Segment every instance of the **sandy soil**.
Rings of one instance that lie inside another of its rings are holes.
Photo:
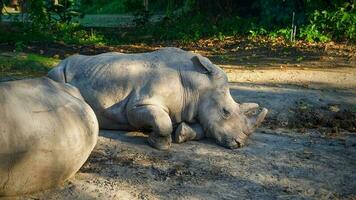
[[[88,161],[77,175],[60,188],[49,191],[27,196],[19,199],[277,199],[341,199],[355,197],[356,162],[355,135],[345,133],[346,139],[331,139],[323,138],[312,132],[301,135],[287,130],[280,129],[272,131],[267,129],[262,129],[253,136],[248,147],[236,150],[227,150],[215,145],[212,141],[190,142],[180,145],[174,145],[171,151],[165,152],[157,151],[147,146],[142,134],[106,131],[102,131],[96,148]]]
[[[95,149],[86,163],[76,175],[60,187],[39,193],[6,199],[151,199],[356,199],[356,76],[354,58],[332,57],[337,60],[336,64],[329,60],[323,61],[305,57],[302,62],[292,63],[301,55],[299,54],[285,60],[271,61],[269,55],[256,57],[257,69],[254,60],[244,61],[235,60],[230,63],[226,62],[226,58],[219,62],[219,56],[210,55],[213,60],[224,67],[231,81],[231,91],[236,101],[244,102],[256,102],[268,108],[270,112],[264,126],[251,136],[248,146],[241,149],[231,150],[218,146],[212,140],[206,140],[173,145],[171,151],[160,151],[153,149],[146,144],[144,134],[135,132],[102,131]],[[265,63],[275,63],[270,66]],[[244,48],[242,52],[249,51]],[[264,55],[262,50],[259,55]]]

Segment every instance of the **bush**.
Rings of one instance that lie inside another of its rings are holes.
[[[179,40],[183,42],[189,42],[196,41],[202,38],[209,37],[214,37],[220,40],[224,40],[225,36],[229,36],[243,34],[247,33],[250,28],[251,21],[238,17],[227,17],[222,19],[215,22],[207,19],[204,15],[200,14],[195,15],[185,16],[174,16],[165,19],[161,22],[156,24],[148,24],[141,29],[141,33],[152,35],[154,39],[155,38],[161,40]]]
[[[123,0],[80,0],[80,4],[79,6],[81,11],[86,14],[117,14],[124,13],[126,10],[126,8]]]
[[[310,18],[309,24],[302,28],[300,33],[300,37],[307,40],[311,42],[316,41],[326,42],[332,39],[338,40],[345,39],[349,39],[354,40],[356,35],[356,29],[355,25],[356,19],[356,13],[353,5],[349,4],[345,4],[345,6],[337,9],[333,11],[329,11],[325,10],[321,11],[316,10],[310,15],[309,20]]]
[[[143,7],[142,0],[58,0],[62,5],[55,6],[45,1],[30,1],[29,7],[30,21],[26,24],[17,23],[9,29],[0,30],[1,34],[0,41],[13,42],[40,41],[44,42],[55,41],[62,41],[69,43],[89,44],[94,43],[139,41],[144,40],[179,40],[183,42],[189,42],[208,37],[213,37],[219,40],[225,40],[226,36],[246,35],[253,37],[264,35],[274,38],[282,36],[286,39],[290,39],[291,35],[292,16],[294,16],[294,24],[297,28],[296,38],[312,42],[326,42],[332,40],[355,40],[356,31],[355,24],[356,18],[354,1],[332,0],[328,1],[318,0],[281,1],[277,0],[254,0],[250,1],[238,0],[186,0],[182,1],[172,0],[164,0],[150,1],[149,10]],[[95,13],[113,13],[128,12],[136,16],[135,21],[136,27],[124,29],[113,28],[111,33],[109,29],[100,32],[89,30],[71,21],[78,6],[84,11],[91,11]],[[150,23],[150,17],[154,14],[161,14],[165,9],[166,15],[163,21],[155,24]]]
[[[66,43],[73,44],[104,44],[105,40],[104,36],[91,29],[92,30],[86,30],[78,24],[74,23],[69,23],[71,24],[57,24],[54,34],[53,33],[54,37],[53,40],[56,41],[62,41]]]

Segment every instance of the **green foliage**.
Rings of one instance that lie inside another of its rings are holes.
[[[28,1],[29,6],[28,11],[29,19],[25,24],[18,23],[17,28],[21,30],[23,33],[20,41],[25,41],[27,37],[33,37],[30,39],[34,40],[38,39],[44,41],[51,41],[65,34],[73,34],[70,32],[65,33],[61,30],[67,30],[63,27],[63,23],[71,27],[70,23],[74,16],[78,16],[79,14],[76,10],[75,0],[59,0],[59,4],[54,5],[52,1]],[[18,34],[21,35],[21,33]]]
[[[79,6],[81,11],[86,14],[119,14],[123,13],[127,11],[126,5],[124,5],[124,0],[81,0]]]
[[[317,28],[316,24],[312,24],[301,28],[300,31],[300,37],[304,39],[309,42],[313,42],[317,41],[324,42],[330,41],[330,37],[324,34]]]
[[[282,29],[278,29],[274,31],[270,31],[268,34],[269,37],[273,38],[282,37],[286,39],[286,40],[290,39],[291,33],[292,32],[290,28],[280,28]]]
[[[22,51],[22,46],[29,42],[47,42],[62,41],[66,43],[87,44],[100,44],[104,42],[104,37],[92,30],[87,30],[80,26],[79,24],[71,22],[74,16],[78,16],[80,14],[75,11],[78,6],[76,0],[59,0],[59,4],[54,5],[52,1],[28,1],[28,21],[24,23],[18,22],[14,23],[9,27],[0,28],[0,33],[2,36],[0,42],[11,42],[15,43],[15,51]]]
[[[233,1],[228,0],[213,2],[209,0],[205,3],[200,0],[187,0],[185,4],[176,4],[182,7],[175,7],[169,4],[167,9],[168,17],[161,23],[148,25],[142,29],[142,33],[150,35],[154,38],[162,40],[180,40],[184,42],[189,42],[198,40],[205,37],[214,37],[222,41],[226,36],[241,35],[248,35],[252,37],[262,36],[268,36],[273,38],[282,37],[289,40],[292,32],[291,27],[292,23],[297,26],[297,31],[296,38],[312,42],[326,42],[332,40],[338,40],[345,39],[354,40],[355,36],[355,20],[354,3],[343,4],[342,1],[334,0],[327,2],[319,0],[284,1],[274,0],[257,0],[250,3],[241,4],[243,6],[249,6],[250,12],[255,13],[257,17],[250,16],[242,11],[238,11],[243,15],[248,17],[240,17],[223,5],[230,5],[233,7],[237,4]],[[209,9],[207,2],[218,5],[234,16],[227,16],[225,12],[215,16],[208,14],[205,8]],[[329,8],[330,11],[318,11],[321,7]],[[295,14],[294,21],[292,22],[293,11]],[[190,9],[183,7],[187,5],[189,5]],[[170,11],[173,7],[176,11]],[[173,1],[167,1],[172,3]]]
[[[145,9],[143,4],[142,2],[144,1],[140,0],[124,0],[123,3],[124,7],[125,5],[126,10],[132,12],[136,12],[142,10],[144,10]]]
[[[261,27],[259,28],[256,29],[256,28],[249,30],[250,35],[251,37],[255,37],[263,35],[266,35],[267,34],[267,30]]]
[[[15,49],[17,52],[21,52],[25,44],[32,42],[40,42],[44,43],[47,42],[63,42],[69,44],[105,44],[106,40],[103,35],[94,30],[90,29],[89,30],[85,29],[78,24],[72,23],[66,24],[62,24],[59,23],[52,25],[50,30],[43,31],[41,32],[37,30],[33,31],[32,30],[20,25],[7,29],[0,29],[0,42],[10,42],[15,44]]]
[[[147,10],[143,10],[145,9],[141,10],[140,10],[134,13],[135,18],[134,21],[137,26],[142,26],[146,25],[149,21],[153,14]]]
[[[186,43],[199,40],[199,39],[207,37],[214,37],[222,41],[224,40],[226,36],[236,35],[243,34],[247,33],[250,27],[250,21],[243,19],[239,17],[225,18],[215,23],[207,20],[205,16],[201,14],[185,16],[172,16],[174,17],[163,19],[165,20],[161,22],[156,24],[149,24],[142,28],[141,32],[151,35],[155,38],[161,40],[179,40]]]
[[[227,36],[247,35],[250,37],[267,36],[272,38],[283,37],[288,40],[290,39],[292,22],[297,27],[296,38],[312,42],[326,42],[332,40],[348,40],[355,41],[356,30],[355,25],[356,18],[354,0],[332,0],[328,1],[316,0],[283,1],[277,0],[254,0],[250,1],[238,0],[161,0],[149,1],[148,11],[143,5],[143,0],[59,0],[60,5],[53,5],[52,1],[40,0],[38,1],[29,1],[29,22],[24,24],[18,23],[8,29],[0,30],[0,42],[11,42],[16,43],[16,48],[20,50],[22,45],[29,41],[39,41],[43,42],[62,41],[66,43],[89,44],[99,44],[115,42],[127,42],[128,37],[135,41],[146,40],[179,40],[183,42],[189,42],[196,41],[202,38],[213,37],[223,42]],[[78,24],[73,23],[72,19],[80,14],[80,12],[113,14],[122,13],[127,13],[135,16],[136,27],[128,30],[119,28],[113,31],[99,31],[82,27]],[[167,14],[163,21],[156,23],[149,22],[153,14]]]
[[[41,31],[47,29],[50,24],[51,24],[51,20],[50,16],[45,7],[45,1],[31,1],[29,4],[29,10],[28,8],[29,15],[29,19],[28,24],[25,24],[25,25],[30,27],[31,29],[31,31]]]
[[[76,8],[77,8],[74,0],[62,0],[56,5],[51,1],[29,1],[29,10],[28,8],[29,19],[28,23],[35,29],[43,29],[50,28],[53,24],[58,23],[69,23],[74,16],[78,16],[80,15]]]
[[[21,41],[17,41],[15,44],[15,51],[18,52],[22,52],[25,46],[23,42]]]
[[[331,39],[340,39],[345,38],[350,39],[354,39],[356,35],[356,29],[355,25],[356,19],[356,13],[354,9],[355,4],[345,4],[345,6],[336,9],[331,11],[323,10],[324,11],[315,10],[310,16],[310,21],[308,25],[301,29],[300,36],[310,42],[317,41],[325,42]]]
[[[253,5],[258,11],[259,18],[258,25],[266,27],[270,29],[281,27],[286,27],[291,25],[293,12],[298,13],[295,18],[295,22],[299,24],[305,19],[304,12],[305,10],[300,9],[300,1],[294,1],[288,0],[290,1],[272,0],[257,0]]]
[[[73,17],[80,16],[81,14],[80,12],[79,14],[78,6],[74,3],[77,1],[73,0],[61,0],[59,4],[56,5],[52,3],[46,3],[44,8],[47,10],[48,15],[50,15],[52,20],[55,21],[62,23],[68,23],[72,21]]]
[[[58,24],[56,28],[56,34],[54,34],[54,36],[53,40],[58,41],[62,41],[66,43],[77,44],[104,44],[105,40],[103,36],[95,31],[91,29],[92,30],[86,30],[82,28],[79,24],[72,23],[70,24]]]

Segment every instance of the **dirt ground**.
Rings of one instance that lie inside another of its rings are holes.
[[[237,47],[232,45],[227,50],[222,46],[218,53],[201,48],[197,51],[208,56],[216,63],[222,66],[227,73],[231,82],[231,93],[237,102],[256,102],[270,110],[266,123],[249,139],[249,145],[241,149],[231,150],[218,146],[211,140],[196,141],[173,145],[170,151],[159,151],[147,146],[143,133],[101,130],[97,145],[86,163],[76,175],[60,187],[39,193],[6,199],[214,199],[356,199],[356,77],[355,48],[344,48],[332,46],[332,51],[326,46],[319,47],[280,49],[271,54],[271,48],[244,49],[250,45],[237,45],[243,49],[234,51]],[[37,51],[40,47],[34,47],[31,51]]]

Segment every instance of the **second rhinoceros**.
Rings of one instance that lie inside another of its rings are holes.
[[[263,120],[268,112],[264,107],[257,117],[248,118],[244,113],[251,109],[255,109],[259,106],[253,103],[239,104],[234,101],[230,93],[227,76],[222,69],[218,67],[203,56],[175,48],[163,48],[154,52],[137,54],[107,53],[93,56],[75,55],[64,60],[55,68],[50,71],[48,76],[54,80],[71,84],[78,88],[86,101],[92,107],[96,114],[101,128],[108,129],[131,130],[146,130],[151,131],[148,138],[149,145],[159,149],[169,149],[171,144],[173,131],[176,129],[174,139],[178,142],[201,139],[206,136],[215,139],[217,143],[229,148],[238,148],[245,144],[248,137]]]
[[[42,190],[62,184],[67,179],[75,174],[88,158],[96,143],[99,130],[99,126],[94,111],[84,101],[78,90],[73,86],[56,82],[46,77],[33,79],[23,80],[0,83],[0,199],[4,196],[18,195]]]

